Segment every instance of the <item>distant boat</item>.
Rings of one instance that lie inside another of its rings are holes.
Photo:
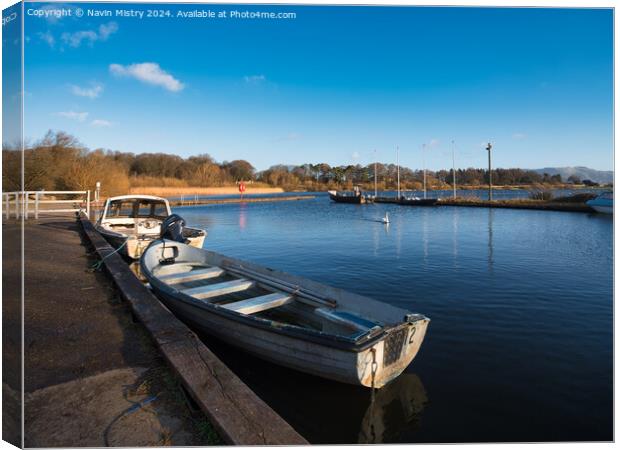
[[[402,205],[417,206],[435,206],[439,199],[431,198],[430,199],[424,198],[424,199],[417,197],[410,197],[408,198],[403,196],[399,199],[398,203]]]
[[[262,358],[287,367],[344,383],[380,388],[403,372],[416,355],[422,343],[429,321],[425,316],[412,313],[404,309],[278,271],[170,240],[156,240],[144,252],[141,259],[141,272],[149,282],[152,289],[167,307],[181,319],[200,330]]]
[[[338,191],[332,190],[328,191],[331,200],[339,203],[362,204],[372,202],[372,197],[364,195],[361,190],[356,186],[353,191]]]
[[[172,214],[168,200],[160,197],[145,195],[125,195],[108,198],[105,203],[101,215],[97,221],[95,227],[104,238],[123,255],[132,259],[139,259],[142,252],[152,241],[159,238],[162,222]],[[193,246],[202,247],[207,232],[196,228],[184,227],[184,238]]]
[[[596,211],[600,213],[613,214],[613,191],[608,191],[602,193],[595,198],[590,200],[585,203]]]

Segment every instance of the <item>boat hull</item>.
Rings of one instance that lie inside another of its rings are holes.
[[[253,355],[276,364],[313,375],[345,383],[373,387],[373,360],[378,363],[374,377],[374,388],[380,388],[399,376],[415,357],[418,352],[425,335],[428,321],[404,326],[402,332],[405,337],[401,350],[402,354],[396,363],[386,366],[382,365],[387,339],[381,339],[368,348],[358,351],[341,349],[279,334],[247,325],[212,313],[196,306],[185,303],[160,290],[154,289],[157,295],[173,313],[192,328],[201,332],[215,337]]]
[[[144,253],[141,259],[141,272],[149,282],[152,290],[171,311],[191,327],[203,333],[212,335],[230,344],[261,358],[283,366],[322,377],[350,384],[380,388],[402,373],[418,353],[426,332],[429,321],[425,316],[412,314],[405,310],[295,276],[269,269],[204,250],[192,249],[185,245],[167,241],[165,250],[161,241],[155,241]],[[386,323],[394,323],[361,340],[344,339],[326,332],[310,330],[263,318],[237,313],[217,304],[200,300],[184,293],[154,276],[153,270],[165,274],[172,266],[162,267],[159,262],[163,260],[164,252],[173,250],[177,255],[175,264],[182,266],[192,264],[201,267],[205,264],[227,270],[240,266],[247,270],[264,276],[268,275],[303,290],[325,293],[325,298],[334,299],[345,310],[366,318],[371,318]]]
[[[329,192],[330,199],[335,202],[339,203],[358,204],[362,204],[366,203],[366,198],[362,195],[355,196],[353,195],[343,195],[336,193]]]
[[[399,204],[403,205],[414,206],[433,206],[437,205],[438,199],[409,199],[404,198],[400,199]]]
[[[112,232],[101,226],[96,226],[97,231],[116,249],[120,248],[119,253],[125,257],[134,260],[139,260],[143,252],[151,243],[160,238],[159,234],[153,235],[126,235],[119,233]],[[185,227],[192,232],[196,232],[196,236],[188,237],[189,245],[198,248],[202,248],[206,235],[206,231]]]
[[[600,213],[613,214],[613,192],[606,192],[593,199],[586,202],[587,205],[594,210]]]
[[[600,213],[611,214],[613,214],[613,206],[592,205],[591,205],[590,207],[596,211]]]

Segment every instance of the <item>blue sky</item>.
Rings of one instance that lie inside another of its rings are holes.
[[[613,166],[613,81],[612,12],[608,9],[580,9],[272,6],[158,5],[158,9],[169,10],[173,18],[75,17],[75,7],[84,10],[151,9],[143,4],[62,4],[26,3],[26,10],[71,9],[74,17],[55,18],[26,15],[25,136],[35,141],[49,129],[74,133],[87,147],[136,152],[166,152],[186,156],[207,152],[219,161],[245,158],[261,170],[278,163],[326,162],[333,165],[372,162],[374,148],[380,161],[395,162],[398,145],[402,164],[414,168],[422,167],[422,143],[426,143],[426,166],[432,169],[451,167],[450,142],[455,139],[458,167],[485,167],[487,157],[481,143],[489,139],[494,143],[494,166],[532,168],[579,165],[610,171]],[[295,19],[193,19],[176,17],[177,12],[197,9],[295,12]]]

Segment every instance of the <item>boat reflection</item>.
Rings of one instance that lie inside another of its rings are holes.
[[[410,432],[415,427],[428,399],[426,392],[419,377],[414,374],[404,373],[391,383],[375,393],[375,398],[370,404],[362,421],[357,443],[364,444],[385,443],[398,441],[399,435],[406,430]]]
[[[261,360],[211,337],[201,336],[210,348],[261,398],[312,444],[344,444],[397,442],[401,434],[414,432],[428,398],[421,381],[416,374],[405,372],[392,382],[375,392],[373,403],[371,389],[335,382],[292,370]]]

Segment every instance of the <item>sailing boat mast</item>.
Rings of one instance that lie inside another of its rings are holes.
[[[453,172],[453,198],[456,199],[456,181],[455,162],[455,144],[453,139],[452,142],[452,152]]]
[[[399,200],[401,196],[400,191],[400,176],[399,157],[399,148],[397,145],[397,197]]]
[[[374,177],[375,195],[375,199],[377,196],[377,164],[376,149],[374,149],[375,158],[374,167]]]
[[[426,181],[426,171],[425,154],[425,150],[426,144],[422,144],[423,162],[423,184],[424,196],[425,200],[427,198]]]

